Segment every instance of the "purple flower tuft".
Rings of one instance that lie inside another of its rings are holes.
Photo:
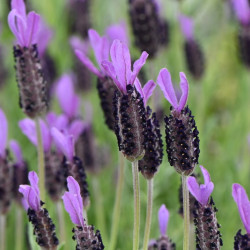
[[[250,24],[250,8],[248,0],[232,0],[232,4],[235,11],[236,15],[238,19],[241,23],[241,24],[246,25]]]
[[[162,68],[160,72],[157,79],[157,83],[158,83],[165,97],[174,108],[176,110],[179,112],[184,108],[187,102],[189,90],[189,87],[188,82],[184,73],[180,71],[180,86],[182,93],[180,100],[178,102],[174,88],[172,83],[171,76],[169,72],[166,68]]]
[[[40,192],[38,187],[38,183],[39,179],[36,173],[37,172],[32,171],[30,172],[28,177],[31,185],[20,185],[19,190],[19,192],[23,194],[24,198],[24,205],[26,210],[29,208],[34,210],[37,211],[39,210],[41,206],[40,203]]]
[[[145,63],[148,56],[148,52],[142,52],[141,56],[138,60],[137,59],[133,65],[133,72],[131,69],[131,59],[129,50],[126,44],[118,40],[114,40],[111,47],[110,52],[112,63],[106,60],[103,61],[102,64],[108,75],[112,78],[114,82],[117,86],[120,91],[125,94],[127,93],[126,86],[130,84],[133,85],[140,70]]]
[[[105,73],[101,64],[103,60],[108,60],[109,58],[109,43],[106,37],[101,37],[95,30],[91,29],[88,32],[90,43],[94,51],[95,56],[98,64],[100,68],[100,70],[96,68],[96,67],[88,57],[84,51],[81,51],[76,48],[75,49],[75,53],[76,55],[79,59],[90,71],[96,75],[101,78],[105,76]]]
[[[239,184],[236,183],[232,185],[232,195],[236,203],[237,204],[241,219],[248,234],[250,234],[250,203],[248,197],[244,188]]]
[[[73,223],[77,225],[78,226],[84,227],[83,208],[83,201],[80,192],[80,187],[77,181],[71,176],[70,175],[67,179],[67,184],[69,192],[65,192],[63,196],[62,197],[66,211],[68,212]]]
[[[57,85],[56,92],[58,100],[63,111],[68,117],[69,118],[73,118],[77,116],[79,112],[80,104],[80,99],[75,93],[74,89],[74,85],[72,77],[68,74],[65,74],[58,80]]]
[[[193,27],[193,20],[190,18],[184,15],[180,15],[179,18],[179,20],[182,32],[184,36],[187,41],[193,40],[194,36]]]
[[[24,160],[22,154],[22,152],[20,146],[17,141],[13,140],[12,140],[9,142],[11,150],[13,153],[16,159],[17,166],[20,167],[24,166]]]
[[[166,235],[167,229],[169,218],[169,212],[164,204],[160,207],[160,208],[158,212],[158,217],[159,225],[161,236]]]
[[[34,12],[29,12],[27,16],[26,13],[26,9],[25,4],[23,0],[12,0],[11,4],[12,8],[8,16],[8,23],[11,30],[16,37],[17,41],[18,44],[23,47],[28,47],[33,44],[37,44],[37,38],[39,30],[40,20],[40,16]]]
[[[7,142],[8,132],[8,123],[5,115],[3,111],[0,108],[0,157],[5,157],[6,152],[5,151]]]
[[[207,170],[202,166],[200,166],[204,179],[204,184],[199,185],[195,177],[190,176],[189,178],[188,176],[187,182],[188,188],[190,192],[196,199],[200,204],[204,206],[207,205],[209,198],[214,188],[214,186],[213,182],[211,182],[210,176]]]

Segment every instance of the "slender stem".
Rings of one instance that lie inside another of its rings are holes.
[[[65,233],[65,227],[64,214],[63,210],[62,203],[61,201],[57,201],[56,203],[56,207],[58,219],[59,225],[59,232],[60,240],[61,244],[62,242],[66,242]]]
[[[110,250],[115,250],[116,246],[118,232],[118,228],[120,219],[121,207],[121,201],[123,188],[124,182],[124,174],[125,158],[121,152],[119,152],[119,162],[118,179],[116,191],[115,203],[114,205],[112,221],[111,235],[109,247]]]
[[[88,209],[83,207],[83,217],[85,220],[86,224],[88,224],[87,210]]]
[[[140,192],[139,179],[138,164],[138,160],[134,160],[136,161],[132,162],[133,179],[134,197],[134,222],[133,241],[133,250],[138,250],[139,248],[139,239],[140,221]]]
[[[41,130],[39,120],[39,118],[36,118],[36,125],[37,141],[38,161],[38,166],[39,184],[40,194],[41,200],[45,202],[45,175],[44,168],[45,170],[44,163],[44,154],[42,138]]]
[[[6,250],[6,241],[5,237],[6,221],[6,215],[0,214],[0,249],[2,250]]]
[[[23,248],[24,231],[23,224],[23,210],[18,206],[16,206],[16,211],[15,209],[16,214],[15,231],[15,250],[22,250]]]
[[[103,202],[103,196],[101,193],[99,181],[97,177],[98,176],[92,176],[93,193],[95,204],[95,213],[98,229],[101,231],[102,235],[102,239],[105,244],[107,237],[106,233],[107,234],[106,226],[104,213]]]
[[[148,244],[150,235],[151,221],[152,217],[153,199],[153,178],[149,180],[147,180],[147,208],[146,223],[144,235],[143,250],[147,250],[148,248]]]
[[[182,179],[183,197],[183,203],[184,221],[184,235],[183,246],[183,250],[188,250],[189,248],[189,235],[190,223],[189,206],[189,192],[187,186],[187,175],[186,177],[183,173],[182,175]]]

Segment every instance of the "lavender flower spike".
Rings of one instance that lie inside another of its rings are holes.
[[[8,16],[8,23],[11,30],[16,37],[17,38],[17,42],[20,46],[25,47],[30,47],[30,45],[38,43],[37,42],[37,37],[39,30],[40,20],[40,16],[34,12],[29,12],[27,16],[26,13],[26,8],[25,4],[23,0],[12,0],[11,5],[12,9]]]
[[[129,50],[126,44],[125,44],[118,40],[114,40],[111,47],[110,52],[112,63],[106,60],[103,61],[102,64],[108,75],[112,78],[114,82],[122,93],[125,94],[127,93],[127,85],[131,85],[133,86],[137,76],[140,70],[145,63],[148,56],[148,53],[144,51],[141,55],[139,59],[134,62],[133,66],[133,70],[131,70],[131,59]]]
[[[166,235],[168,222],[169,220],[169,212],[164,204],[160,207],[160,208],[158,212],[158,217],[159,225],[161,236]]]
[[[236,203],[237,204],[241,219],[248,234],[250,234],[250,202],[246,193],[245,189],[239,184],[236,183],[232,185],[232,195]]]
[[[5,152],[7,142],[8,128],[8,123],[5,115],[3,111],[2,110],[1,108],[0,110],[0,158],[5,158],[6,150]]]
[[[24,198],[25,209],[28,210],[28,208],[38,211],[41,207],[40,200],[40,192],[38,187],[38,183],[39,179],[35,171],[30,171],[28,177],[31,185],[20,185],[19,189],[19,193],[20,192],[23,194]]]
[[[188,176],[187,182],[188,188],[190,192],[196,199],[200,204],[204,206],[208,204],[209,198],[214,188],[214,186],[213,182],[211,182],[210,176],[207,170],[202,166],[200,166],[204,179],[204,184],[199,185],[195,177],[190,176],[189,178]]]
[[[71,176],[70,175],[67,179],[67,184],[69,192],[65,192],[63,196],[62,197],[66,211],[68,212],[71,218],[72,222],[78,226],[84,227],[83,208],[83,201],[80,192],[80,187],[77,181]]]
[[[165,97],[174,108],[176,110],[179,112],[184,108],[187,102],[189,90],[189,87],[188,82],[184,73],[180,71],[180,86],[182,93],[180,100],[178,102],[176,95],[172,82],[170,73],[169,72],[166,68],[162,68],[160,72],[157,79],[157,83],[158,83]]]
[[[248,0],[232,0],[232,4],[235,11],[236,15],[238,19],[242,25],[246,25],[250,24],[250,8]]]

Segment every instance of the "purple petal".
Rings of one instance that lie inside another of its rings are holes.
[[[5,115],[3,111],[0,108],[0,155],[1,157],[5,157],[5,151],[7,142],[8,134],[8,123]]]
[[[146,62],[147,58],[149,54],[147,52],[143,51],[139,59],[134,62],[133,67],[133,71],[131,75],[131,77],[129,81],[130,84],[133,84],[139,72],[143,66]]]
[[[78,50],[85,54],[86,55],[88,54],[89,48],[89,43],[87,41],[83,41],[83,40],[76,36],[72,36],[69,41],[71,46],[74,51],[77,50]]]
[[[135,86],[137,91],[139,92],[141,96],[144,100],[144,104],[145,106],[144,92],[140,82],[138,78],[137,77],[134,83]]]
[[[85,66],[86,67],[94,74],[99,77],[103,77],[102,73],[97,69],[91,61],[84,53],[79,50],[75,50],[75,53],[78,58]]]
[[[232,0],[232,4],[235,11],[236,15],[238,19],[242,24],[246,25],[250,23],[250,9],[248,0]]]
[[[46,123],[42,120],[38,121],[40,122],[40,127],[42,136],[42,140],[44,151],[47,152],[50,150],[51,146],[51,140],[50,131]]]
[[[28,47],[33,44],[36,44],[37,42],[37,38],[39,29],[40,21],[40,16],[36,13],[33,10],[31,13],[30,11],[27,17],[27,29],[25,33],[25,37],[26,43],[25,41],[25,46]]]
[[[179,20],[182,32],[186,40],[193,40],[194,36],[193,31],[193,20],[190,18],[184,15],[180,15],[179,18]]]
[[[103,60],[102,65],[106,73],[109,77],[111,77],[114,82],[114,85],[115,83],[117,87],[121,92],[126,93],[126,87],[120,83],[116,77],[116,74],[115,69],[112,63],[108,61]]]
[[[165,235],[166,235],[167,228],[169,219],[169,212],[164,204],[160,207],[160,208],[158,212],[158,216],[159,226],[160,232],[162,236]]]
[[[68,74],[64,74],[58,81],[57,83],[56,94],[62,110],[68,117],[69,118],[74,118],[78,114],[80,106],[80,98],[75,94],[74,89],[74,85],[72,77]]]
[[[58,149],[65,155],[68,160],[72,162],[74,154],[74,145],[73,136],[71,135],[65,135],[58,130],[59,129],[53,128],[51,130],[51,134]]]
[[[73,195],[77,198],[81,212],[83,209],[83,201],[81,195],[80,187],[77,181],[71,176],[70,175],[67,179],[67,186],[70,193],[75,194]]]
[[[23,166],[24,161],[23,158],[21,149],[17,141],[13,140],[12,140],[9,142],[11,150],[14,155],[16,160],[17,166],[21,166],[19,167]]]
[[[250,233],[250,203],[248,197],[244,188],[239,184],[235,183],[232,187],[232,195],[236,203],[237,204],[241,219],[248,234]]]
[[[108,60],[109,58],[109,46],[107,38],[103,37],[100,36],[95,30],[91,29],[89,29],[88,34],[90,42],[94,51],[97,62],[101,69],[101,64],[103,60]]]
[[[72,122],[68,130],[68,134],[73,136],[75,142],[76,141],[77,141],[82,132],[84,131],[87,125],[86,122],[84,122],[80,120],[76,120]]]
[[[19,190],[19,192],[23,194],[25,202],[23,202],[26,209],[29,208],[34,209],[32,210],[38,211],[40,208],[40,200],[35,191],[31,186],[27,185],[20,185]],[[28,207],[27,205],[28,203]]]
[[[157,79],[157,82],[161,89],[165,97],[174,108],[176,109],[178,108],[178,104],[176,96],[171,79],[171,76],[169,72],[166,68],[162,68],[160,72]]]
[[[153,93],[154,89],[155,89],[156,85],[153,80],[149,80],[145,85],[143,88],[144,98],[144,103],[145,107],[148,100]]]
[[[37,142],[36,127],[35,123],[32,119],[28,118],[24,118],[26,119],[20,120],[18,124],[23,134],[26,135],[33,145],[37,146]]]
[[[63,114],[59,115],[57,115],[53,112],[49,112],[46,116],[46,120],[48,124],[49,128],[55,127],[56,128],[60,131],[62,131],[66,129],[68,125],[68,118],[67,116]]]
[[[64,203],[65,209],[68,212],[73,223],[79,226],[84,226],[84,221],[82,213],[82,210],[77,199],[75,195],[69,192],[65,192],[63,196],[62,197]]]
[[[130,53],[128,47],[120,41],[118,40],[114,40],[111,46],[110,53],[112,61],[112,63],[116,73],[116,76],[122,87],[125,91],[127,84],[131,83],[130,81],[132,72],[131,71],[131,62]]]
[[[22,15],[24,18],[26,15],[26,8],[25,4],[23,0],[12,0],[11,3],[11,9],[16,9],[20,15]]]
[[[127,30],[126,23],[123,21],[122,21],[118,24],[112,25],[107,28],[106,31],[107,36],[109,39],[110,43],[111,43],[116,39],[117,39],[123,42],[128,46],[129,46],[129,40],[127,34]]]
[[[197,178],[191,177],[193,176],[188,177],[187,182],[188,188],[190,192],[196,199],[201,205],[205,206],[208,202],[210,196],[214,188],[214,186],[213,182],[210,181],[210,177],[208,172],[204,167],[200,166],[202,172],[204,177],[205,183],[206,184],[201,184],[199,187],[199,185],[196,179]]]
[[[182,93],[181,98],[180,98],[177,110],[180,112],[185,106],[187,102],[189,90],[189,87],[188,82],[184,73],[182,72],[180,72],[180,86]]]

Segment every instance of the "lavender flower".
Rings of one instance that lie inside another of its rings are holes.
[[[180,72],[180,86],[182,94],[179,100],[177,99],[175,91],[171,80],[171,76],[168,70],[165,68],[160,71],[158,76],[157,81],[165,97],[169,102],[172,105],[171,110],[171,115],[165,117],[165,121],[166,137],[168,160],[171,166],[173,166],[177,172],[181,174],[190,175],[193,171],[195,166],[198,162],[199,152],[199,140],[198,135],[199,133],[196,126],[194,118],[191,113],[189,109],[186,105],[188,97],[189,87],[188,82],[184,73]]]
[[[8,16],[8,20],[9,26],[17,40],[17,44],[14,48],[14,54],[16,65],[16,76],[19,88],[20,106],[25,114],[32,118],[40,116],[46,112],[48,104],[47,101],[47,84],[43,77],[42,68],[38,55],[38,50],[36,45],[38,36],[40,21],[40,16],[34,12],[30,12],[26,16],[26,7],[23,0],[12,0],[11,5],[12,5],[12,9]]]
[[[160,208],[158,212],[158,218],[160,233],[160,237],[156,240],[151,240],[148,247],[148,250],[159,250],[163,249],[172,250],[176,249],[175,244],[171,242],[171,241],[166,234],[167,230],[168,223],[169,219],[169,212],[164,204],[160,207]]]
[[[17,141],[13,140],[12,139],[9,143],[11,151],[15,157],[15,161],[13,165],[13,191],[13,197],[18,204],[21,205],[22,205],[22,196],[18,190],[20,185],[23,184],[27,184],[28,182],[28,165],[26,161],[23,158],[20,146]]]
[[[144,156],[145,151],[144,149],[146,130],[146,112],[143,98],[136,88],[137,84],[134,82],[138,82],[137,75],[142,67],[145,63],[148,55],[146,52],[143,52],[140,58],[133,64],[133,70],[131,70],[131,59],[128,47],[119,40],[115,40],[112,45],[110,51],[112,62],[107,61],[103,61],[102,64],[108,75],[112,78],[118,89],[115,93],[113,103],[114,107],[115,131],[117,137],[119,149],[125,156],[128,160],[132,161],[140,159]]]
[[[250,247],[250,219],[249,215],[250,211],[250,203],[248,197],[244,188],[239,184],[236,183],[232,185],[232,195],[238,207],[238,208],[242,222],[245,228],[247,233],[245,235],[241,235],[241,230],[238,231],[234,239],[235,239],[234,244],[234,249],[246,249]]]
[[[36,236],[36,243],[45,249],[51,250],[56,249],[59,242],[56,236],[55,231],[55,226],[49,216],[48,212],[45,208],[41,208],[43,203],[40,199],[40,192],[38,186],[38,182],[39,180],[37,174],[31,170],[28,177],[31,185],[20,185],[19,192],[23,194],[24,198],[24,205],[28,215],[29,221],[33,224],[34,228],[34,233]]]
[[[0,214],[6,214],[8,211],[10,206],[12,195],[12,174],[11,167],[10,163],[8,159],[8,153],[6,149],[8,133],[8,123],[5,115],[3,111],[3,110],[0,109],[0,188],[1,192],[0,199]]]
[[[204,73],[204,68],[205,60],[203,52],[200,47],[194,36],[193,21],[192,19],[186,16],[180,14],[179,19],[181,28],[183,35],[185,39],[184,47],[185,55],[186,62],[188,69],[193,76],[198,79],[201,78]]]
[[[196,227],[196,245],[198,249],[219,249],[223,245],[219,228],[220,226],[217,221],[216,214],[217,209],[215,208],[213,200],[210,196],[213,190],[214,186],[213,182],[211,181],[210,176],[208,172],[204,167],[200,166],[204,179],[204,184],[199,185],[195,177],[190,176],[187,180],[187,185],[190,192],[196,199],[198,202],[195,203],[195,210],[193,211],[194,215],[194,223]]]
[[[250,8],[248,0],[231,0],[233,7],[235,11],[237,18],[243,26],[248,26],[250,23]]]
[[[64,167],[66,176],[72,176],[77,180],[80,185],[81,191],[81,195],[83,198],[83,204],[85,208],[89,203],[89,198],[88,185],[86,179],[86,175],[85,170],[80,159],[76,156],[75,155],[75,149],[74,145],[76,140],[77,140],[77,137],[72,134],[65,134],[61,133],[58,129],[54,128],[52,128],[51,133],[56,145],[58,148],[64,155],[63,165]]]
[[[97,62],[99,66],[99,69],[91,62],[84,51],[81,51],[76,48],[75,53],[81,62],[93,73],[97,76],[97,87],[99,95],[101,102],[101,106],[104,113],[106,123],[109,129],[114,130],[114,125],[115,123],[112,111],[112,102],[114,93],[117,89],[112,80],[107,74],[104,69],[102,65],[102,60],[109,60],[109,43],[107,37],[102,37],[94,30],[90,29],[88,32],[90,43],[94,51],[95,56]]]
[[[98,230],[94,233],[94,227],[86,224],[83,215],[83,200],[82,200],[80,187],[77,181],[70,175],[67,179],[68,192],[65,192],[62,197],[66,211],[68,212],[72,221],[76,226],[73,230],[74,234],[73,239],[75,239],[77,243],[76,249],[80,250],[89,249],[95,249],[100,250],[104,249],[100,233]]]

